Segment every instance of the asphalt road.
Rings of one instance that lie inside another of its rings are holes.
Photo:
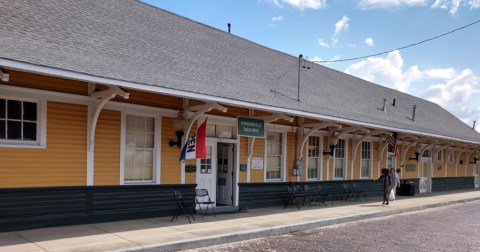
[[[373,219],[317,228],[300,232],[283,235],[262,238],[196,249],[185,251],[192,252],[259,251],[367,251],[456,251],[480,251],[480,201],[464,203],[443,207]],[[388,207],[394,207],[394,202]]]

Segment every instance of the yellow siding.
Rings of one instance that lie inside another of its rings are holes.
[[[1,148],[0,155],[0,187],[4,188],[21,187],[67,186],[78,186],[86,184],[86,157],[87,107],[85,106],[51,102],[47,102],[47,149],[13,148]]]
[[[378,167],[379,159],[380,161],[379,150],[380,142],[373,142],[372,147],[373,156],[372,163],[372,179],[375,179],[379,177],[380,176]]]
[[[286,135],[287,140],[286,145],[286,166],[285,164],[286,172],[286,181],[297,181],[297,176],[292,176],[292,168],[294,167],[294,163],[296,158],[296,134],[291,132],[287,132],[287,137]],[[305,171],[305,163],[307,162],[303,162],[303,171]]]
[[[181,149],[175,146],[171,148],[168,144],[169,140],[176,140],[174,131],[173,126],[173,119],[165,117],[162,120],[162,140],[161,147],[162,151],[161,160],[161,184],[179,184],[181,176],[179,157],[180,155]],[[189,172],[188,175],[186,173],[186,182],[188,177],[188,181],[191,182],[191,176],[196,176]]]
[[[256,157],[260,157],[264,158],[265,139],[259,138],[258,137],[255,141],[253,151],[253,156]],[[251,171],[251,180],[249,180],[253,183],[258,182],[264,182],[264,175],[266,160],[264,160],[264,169],[252,170]]]
[[[94,173],[94,185],[119,185],[120,177],[120,166],[121,122],[121,111],[102,110],[100,114],[96,128],[95,141]]]
[[[415,160],[410,160],[410,157],[415,157],[415,148],[411,147],[407,152],[405,158],[405,162],[404,167],[402,170],[402,176],[400,176],[404,179],[413,178],[418,178],[418,162]],[[405,167],[407,166],[405,165],[413,165],[415,166],[415,170],[413,171],[406,171]]]
[[[247,164],[248,152],[248,137],[240,137],[240,160],[239,164]],[[239,183],[245,183],[247,180],[247,171],[239,171]]]
[[[330,155],[323,155],[322,163],[323,161],[322,167],[323,171],[323,176],[322,180],[327,181],[327,180],[331,180],[332,177],[331,172],[328,171],[331,170],[332,160],[331,162],[332,158],[331,159]],[[323,149],[326,153],[327,152],[330,150],[328,144],[328,137],[324,136],[322,140],[323,145]],[[328,177],[327,175],[328,173]]]

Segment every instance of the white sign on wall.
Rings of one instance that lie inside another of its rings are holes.
[[[263,169],[263,159],[264,161],[263,157],[252,157],[251,161],[252,163],[252,164],[251,168],[254,169]]]

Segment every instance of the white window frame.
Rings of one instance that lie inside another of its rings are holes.
[[[453,152],[451,152],[448,158],[448,163],[455,163],[455,155],[456,157],[455,152],[454,150]]]
[[[388,167],[385,167],[389,169],[391,168],[395,168],[396,170],[396,165],[397,161],[396,158],[393,153],[389,152],[388,154],[387,152],[386,165]]]
[[[347,175],[347,167],[348,149],[348,139],[338,139],[339,142],[343,140],[344,142],[344,156],[342,157],[343,169],[343,177],[336,177],[335,174],[337,158],[336,156],[337,152],[338,149],[336,148],[334,149],[334,153],[333,158],[334,156],[333,169],[333,179],[336,180],[345,180]],[[338,143],[337,146],[338,148]]]
[[[421,157],[424,158],[432,158],[432,150],[430,149],[426,149],[422,152]]]
[[[284,130],[267,129],[265,137],[264,162],[265,169],[264,170],[264,181],[267,182],[273,182],[284,181],[286,176],[286,156],[287,136],[287,132]],[[268,153],[268,140],[267,138],[269,133],[281,133],[282,135],[282,152],[280,174],[280,178],[276,179],[267,179]]]
[[[160,184],[160,180],[161,168],[160,166],[161,162],[161,127],[162,119],[160,115],[156,115],[150,112],[139,110],[123,110],[121,113],[121,134],[120,157],[120,185],[131,185],[154,184]],[[152,181],[125,181],[125,156],[126,134],[126,121],[127,115],[139,116],[148,117],[154,118],[154,139],[153,158],[153,162]]]
[[[21,101],[22,102],[31,102],[37,104],[37,111],[36,134],[36,140],[32,141],[4,140],[0,140],[0,147],[13,148],[46,148],[46,129],[47,102],[45,98],[40,95],[36,95],[18,92],[13,95],[15,96],[5,95],[0,95],[0,99]]]
[[[443,152],[443,150],[441,150],[437,152],[437,158],[436,156],[437,162],[443,162],[443,155],[444,157]]]
[[[324,137],[315,135],[310,135],[307,141],[307,156],[306,161],[307,159],[306,166],[306,179],[309,181],[317,181],[322,180],[323,174],[322,175],[323,167],[323,148],[322,150],[323,144],[323,138]],[[312,137],[318,138],[319,146],[318,145],[319,151],[319,156],[317,157],[310,157],[309,154],[308,148],[310,141],[311,136]],[[309,177],[308,169],[309,169],[310,158],[316,158],[317,160],[317,164],[318,174],[316,178],[313,178]]]
[[[360,178],[363,179],[368,179],[372,178],[373,168],[373,143],[370,141],[362,141],[361,145],[360,166]],[[362,166],[364,158],[363,157],[364,147],[363,143],[368,143],[370,148],[369,149],[369,158],[366,160],[369,160],[369,165],[368,169],[369,173],[369,176],[362,176]]]

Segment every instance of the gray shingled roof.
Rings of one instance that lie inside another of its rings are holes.
[[[8,1],[0,0],[0,58],[107,78],[202,94],[234,100],[316,114],[320,117],[331,117],[384,127],[444,136],[480,143],[480,135],[454,116],[436,104],[315,64],[307,71],[302,71],[300,103],[297,99],[297,76],[298,58],[265,47],[227,33],[137,1],[125,0],[38,1],[17,0]],[[385,97],[388,105],[396,98],[396,106],[387,105],[387,113],[379,111]],[[416,121],[409,120],[412,114],[412,104],[417,106]]]

